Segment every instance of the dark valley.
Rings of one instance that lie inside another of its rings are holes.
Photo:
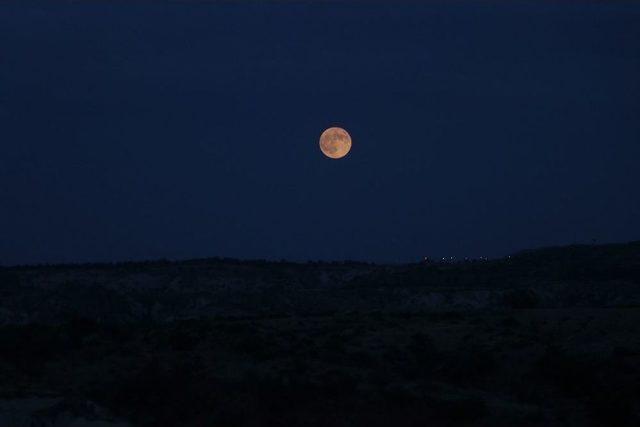
[[[5,267],[0,269],[0,425],[11,427],[42,426],[389,426],[465,426],[637,426],[640,419],[640,242],[625,244],[563,247],[526,251],[502,259],[448,263],[383,265],[349,262],[319,262],[299,263],[213,259],[172,262]]]

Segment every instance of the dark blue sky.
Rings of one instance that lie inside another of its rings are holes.
[[[41,4],[10,1],[0,3],[0,262],[6,264],[43,262],[222,256],[247,258],[354,259],[381,261],[413,261],[422,256],[499,256],[527,247],[578,242],[639,240],[640,236],[640,2],[534,2],[500,1],[388,3],[338,2],[175,2],[162,5],[124,2],[49,2]],[[324,128],[335,125],[347,128],[355,142],[349,157],[335,162],[320,155],[317,139]]]

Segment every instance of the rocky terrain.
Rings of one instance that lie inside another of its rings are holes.
[[[329,263],[299,263],[210,259],[175,262],[8,267],[0,268],[0,426],[308,426],[464,426],[640,426],[640,242],[626,244],[553,248],[522,252],[499,260],[399,265],[378,265],[351,262]]]

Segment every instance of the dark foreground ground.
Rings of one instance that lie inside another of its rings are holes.
[[[0,427],[47,426],[457,426],[640,426],[640,243],[620,245],[565,247],[526,252],[498,261],[424,265],[382,266],[357,263],[288,263],[246,262],[218,259],[168,263],[0,268]]]

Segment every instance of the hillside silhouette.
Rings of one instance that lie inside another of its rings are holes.
[[[293,426],[467,426],[640,426],[640,260],[640,242],[609,245],[579,245],[523,251],[501,259],[386,265],[351,262],[315,262],[301,263],[216,259],[105,264],[0,267],[0,426]]]

